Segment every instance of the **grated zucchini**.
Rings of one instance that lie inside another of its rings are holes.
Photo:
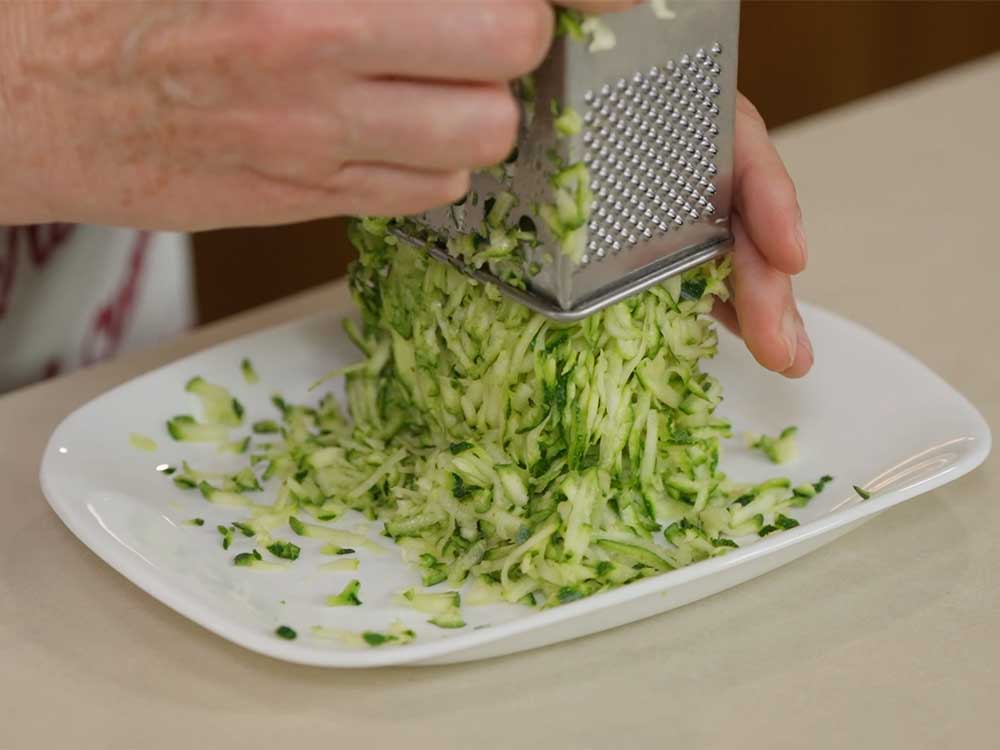
[[[359,567],[360,561],[356,558],[343,558],[325,563],[319,566],[319,570],[330,572],[349,572],[356,571]]]
[[[157,449],[157,443],[151,437],[137,433],[129,433],[129,441],[132,446],[138,450],[145,452],[155,452]]]
[[[798,455],[798,449],[796,441],[797,427],[791,426],[782,430],[777,438],[748,432],[745,436],[746,445],[750,448],[758,450],[765,454],[772,463],[779,464],[784,464],[795,460]]]
[[[254,385],[259,383],[259,377],[250,359],[248,358],[243,358],[241,362],[240,367],[245,383],[249,385]]]
[[[416,636],[413,630],[406,627],[403,623],[396,621],[390,625],[386,632],[382,632],[369,630],[356,632],[344,629],[315,626],[311,628],[312,635],[319,638],[336,640],[346,646],[353,648],[359,648],[378,647],[386,645],[402,645],[413,641]]]
[[[327,597],[326,601],[326,605],[331,607],[348,606],[361,606],[362,602],[358,596],[360,589],[360,581],[356,580],[351,580],[339,594]]]

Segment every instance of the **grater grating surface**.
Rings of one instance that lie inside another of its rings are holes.
[[[735,0],[674,0],[672,20],[659,20],[647,4],[604,19],[617,38],[614,49],[590,53],[585,43],[564,37],[557,40],[544,64],[535,75],[535,99],[530,113],[523,119],[516,159],[504,168],[474,175],[470,199],[414,218],[438,239],[425,243],[403,229],[396,229],[409,241],[424,245],[433,256],[456,264],[472,276],[498,285],[504,292],[553,319],[574,321],[728,251],[730,241],[729,224],[732,166],[732,130],[735,104],[739,5]],[[509,222],[515,226],[527,217],[537,228],[538,244],[521,246],[526,291],[504,284],[488,264],[476,269],[464,265],[444,248],[446,239],[474,231],[483,225],[489,199],[507,191],[518,197]],[[553,157],[563,165],[584,164],[592,196],[584,223],[586,238],[575,258],[564,253],[565,242],[537,215],[539,207],[553,203]],[[557,135],[552,101],[581,114],[582,127],[571,135]]]
[[[719,108],[715,101],[721,92],[717,79],[722,70],[715,58],[721,54],[721,45],[715,44],[707,51],[700,47],[693,56],[684,54],[679,59],[601,88],[598,93],[588,92],[584,97],[590,108],[584,116],[583,142],[587,149],[582,160],[590,169],[596,208],[591,221],[587,251],[581,258],[581,266],[631,248],[640,242],[715,213],[712,197],[717,191],[713,183],[718,171],[716,164]]]

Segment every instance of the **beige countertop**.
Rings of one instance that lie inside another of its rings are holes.
[[[64,528],[41,496],[36,474],[43,445],[57,422],[87,399],[152,367],[241,333],[344,302],[336,287],[326,287],[194,333],[177,342],[0,398],[0,749],[181,748],[529,748],[767,747],[772,748],[927,748],[996,746],[1000,685],[1000,457],[954,484],[893,509],[840,540],[778,571],[699,603],[617,630],[525,654],[461,666],[363,671],[324,670],[284,664],[240,649],[196,626],[143,593],[99,560]],[[1000,56],[799,124],[777,137],[800,189],[812,246],[811,271],[800,283],[801,295],[867,325],[914,353],[969,397],[994,426],[1000,425],[1000,243],[996,240],[1000,163]],[[847,356],[850,352],[820,352],[817,357]]]

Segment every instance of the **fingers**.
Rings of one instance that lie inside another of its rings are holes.
[[[516,141],[519,121],[519,110],[508,88],[503,85],[418,84],[404,81],[367,81],[356,84],[345,94],[341,120],[346,128],[345,147],[354,159],[392,163],[410,167],[445,171],[490,166],[502,162],[511,152]]]
[[[813,364],[812,346],[794,300],[790,277],[770,264],[743,226],[741,217],[737,216],[733,220],[733,231],[735,243],[732,259],[733,267],[731,282],[733,289],[733,302],[739,330],[753,356],[763,367],[793,378],[801,377],[807,373]]]
[[[803,270],[807,261],[807,250],[795,188],[779,156],[770,141],[764,122],[751,103],[741,95],[738,100],[734,148],[735,213],[733,219],[734,240],[731,307],[719,305],[715,311],[720,321],[743,336],[750,351],[762,366],[790,377],[801,377],[809,371],[814,359],[812,347],[794,299],[790,276]]]
[[[206,196],[192,225],[199,229],[209,229],[221,226],[290,223],[334,216],[366,215],[387,216],[409,215],[454,202],[468,192],[470,176],[467,171],[440,172],[403,168],[391,165],[358,162],[343,165],[323,183],[305,181],[248,167],[241,174],[219,178],[216,189]],[[247,201],[266,207],[266,211],[247,211]],[[176,189],[186,189],[181,182]]]
[[[439,206],[455,202],[469,191],[470,176],[468,171],[435,172],[374,163],[346,164],[338,173],[329,191],[331,198],[335,198],[338,212],[347,215],[373,214],[380,216],[394,216],[415,214]]]
[[[408,0],[404,2],[354,0],[330,4],[329,12],[298,14],[298,20],[318,24],[316,31],[331,57],[341,61],[355,73],[367,76],[488,82],[509,81],[534,70],[543,59],[551,43],[554,25],[552,6],[542,0]],[[287,4],[295,13],[295,4]]]
[[[132,226],[141,229],[177,231],[204,231],[234,226],[263,226],[301,222],[336,216],[395,216],[419,213],[432,207],[452,203],[469,191],[469,173],[413,170],[379,164],[357,163],[343,166],[322,185],[304,182],[250,167],[209,177],[188,172],[174,176],[156,190],[156,201],[129,204],[120,199],[118,211],[110,211],[100,203],[102,195],[87,205],[81,204],[66,218],[75,223],[97,223],[98,217],[107,224]],[[164,212],[163,205],[177,205],[197,194],[197,201],[186,204],[183,212]],[[121,192],[112,192],[112,197],[121,198]]]
[[[312,6],[304,15],[293,3],[285,12],[285,19],[294,24],[307,24],[327,56],[344,62],[349,71],[364,76],[482,82],[507,82],[536,69],[545,57],[552,40],[554,21],[552,6],[544,0],[409,0],[402,2],[351,0],[332,4],[319,13]],[[628,9],[639,4],[642,0],[572,0],[561,4],[590,13],[602,13]]]
[[[740,94],[737,104],[734,150],[735,209],[740,215],[751,240],[766,260],[778,270],[787,274],[795,274],[804,270],[807,260],[807,248],[801,220],[801,213],[793,183],[769,137],[763,120],[749,101]]]
[[[191,167],[205,167],[206,159],[247,167],[300,184],[323,186],[345,163],[376,163],[432,172],[466,171],[501,163],[510,154],[516,141],[520,112],[507,86],[499,85],[419,84],[405,81],[355,81],[343,85],[334,103],[325,107],[311,107],[306,111],[231,110],[212,117],[188,112],[174,118],[172,125],[194,136],[194,142],[214,144],[210,154],[199,148],[182,161]]]

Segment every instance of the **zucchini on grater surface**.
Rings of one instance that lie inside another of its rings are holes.
[[[517,148],[506,164],[474,175],[470,194],[460,202],[394,224],[394,233],[483,281],[497,284],[501,290],[548,317],[563,321],[577,320],[729,250],[733,128],[736,88],[739,3],[726,0],[674,0],[665,14],[658,3],[644,3],[631,10],[601,18],[597,28],[563,13],[559,35],[541,69],[517,86],[525,109]]]

